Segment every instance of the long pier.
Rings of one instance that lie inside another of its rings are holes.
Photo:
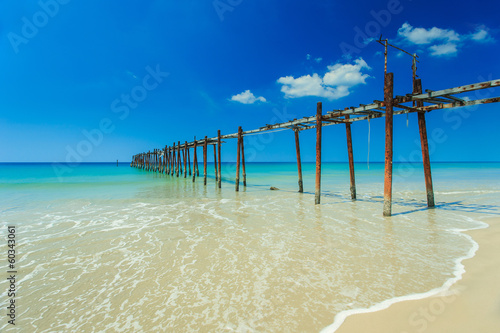
[[[500,79],[461,86],[437,91],[427,90],[423,93],[421,80],[413,76],[413,91],[403,96],[393,96],[394,78],[394,73],[385,73],[384,82],[384,97],[380,100],[375,100],[370,104],[338,110],[323,112],[322,103],[318,101],[316,115],[291,120],[286,122],[273,124],[251,130],[243,131],[241,125],[236,133],[222,135],[219,129],[216,137],[207,137],[189,142],[175,142],[170,146],[134,155],[130,166],[142,169],[187,178],[188,172],[194,183],[199,174],[197,152],[197,146],[203,146],[203,172],[204,186],[207,182],[207,155],[209,146],[213,146],[214,152],[215,178],[219,188],[221,188],[221,148],[222,140],[237,139],[237,152],[235,186],[235,190],[239,192],[240,180],[240,170],[242,168],[243,186],[246,186],[246,176],[244,146],[244,137],[251,134],[260,134],[264,132],[280,129],[294,130],[297,158],[299,192],[303,192],[303,186],[299,137],[299,133],[305,130],[316,129],[316,157],[315,204],[320,204],[321,199],[322,133],[322,128],[326,126],[344,124],[346,128],[347,144],[350,174],[350,191],[352,200],[356,200],[356,191],[351,130],[350,126],[354,122],[385,117],[385,159],[383,216],[392,216],[393,131],[393,116],[417,112],[423,162],[428,208],[435,207],[425,116],[427,112],[439,110],[500,102],[500,97],[471,100],[455,96],[472,91],[492,88],[500,86]],[[193,162],[191,171],[190,154],[190,148],[193,148]]]

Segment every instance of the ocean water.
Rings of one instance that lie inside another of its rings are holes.
[[[500,215],[500,163],[434,163],[432,167],[436,204],[436,209],[426,209],[424,175],[420,165],[394,164],[393,217],[383,217],[383,163],[356,164],[357,201],[350,200],[348,165],[343,163],[324,163],[323,168],[321,205],[314,205],[314,164],[304,163],[304,194],[297,193],[296,163],[247,163],[247,187],[240,186],[240,193],[234,190],[234,164],[224,164],[222,189],[217,189],[213,175],[213,164],[209,164],[208,184],[204,187],[202,178],[179,178],[109,163],[68,166],[62,171],[49,164],[0,164],[0,221],[3,255],[7,259],[7,225],[17,226],[16,326],[8,325],[6,315],[8,280],[0,280],[0,300],[2,304],[0,332],[306,332],[333,331],[349,311],[365,309],[381,303],[425,293],[442,287],[459,278],[461,273],[460,261],[473,255],[477,244],[461,231],[485,226],[484,219]],[[7,263],[4,259],[0,269],[7,276]],[[269,191],[270,186],[279,187],[279,191]]]

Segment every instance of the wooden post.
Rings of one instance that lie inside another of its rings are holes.
[[[433,187],[430,161],[428,145],[425,116],[425,112],[418,112],[418,121],[420,136],[422,152],[425,181],[428,207],[435,207]],[[422,94],[422,88],[421,79],[416,79],[414,82],[414,88],[413,93]],[[424,105],[423,101],[417,101],[417,107],[421,107]]]
[[[350,175],[350,187],[351,199],[354,200],[356,199],[355,172],[354,167],[353,153],[352,138],[351,129],[351,125],[350,121],[345,123],[346,127],[347,144],[348,152],[349,165]],[[349,115],[345,115],[345,121],[349,121],[350,117]]]
[[[238,191],[239,191],[239,186],[240,168],[240,155],[241,145],[241,141],[242,135],[241,137],[242,130],[241,125],[238,129],[237,146],[237,152],[236,171],[235,190]]]
[[[221,133],[219,129],[218,132],[218,187],[221,188]]]
[[[298,179],[299,191],[297,192],[303,193],[303,181],[302,177],[301,158],[300,151],[299,136],[299,132],[298,128],[295,128],[294,131],[295,135],[296,153],[297,159],[298,175]]]
[[[214,157],[214,164],[215,174],[214,172],[216,183],[218,180],[218,175],[217,160],[217,156],[216,145],[213,145]]]
[[[194,142],[194,146],[193,168],[193,176],[192,181],[195,182],[196,175],[197,163],[197,142],[195,137]]]
[[[189,147],[185,148],[187,149],[188,161],[189,174],[191,177],[191,157],[188,155],[190,155],[189,152]]]
[[[199,176],[199,171],[198,162],[196,162],[196,172],[198,178]],[[195,140],[196,142],[196,138],[195,136]]]
[[[385,75],[384,90],[384,98],[386,109],[385,115],[386,119],[385,126],[385,168],[384,191],[384,199],[383,216],[392,216],[392,174],[393,170],[392,166],[393,162],[393,73],[388,73]]]
[[[176,156],[176,145],[174,141],[173,146],[173,166],[172,175],[173,177],[177,169]]]
[[[246,187],[246,175],[245,162],[244,145],[244,139],[243,134],[242,132],[241,143],[241,149],[242,163],[243,181],[243,186]]]
[[[321,152],[322,130],[322,103],[318,101],[317,105],[316,126],[317,137],[316,135],[316,172],[315,193],[315,204],[320,204],[321,182]]]
[[[185,141],[184,152],[184,178],[187,178],[187,141]]]
[[[180,141],[178,141],[177,152],[177,169],[176,176],[179,177],[179,173],[183,174],[182,173],[182,169],[181,171],[182,166],[181,161],[181,156]]]
[[[208,148],[207,145],[208,139],[207,141],[207,136],[205,136],[203,151],[204,169],[204,185],[208,184],[207,183],[207,152]]]

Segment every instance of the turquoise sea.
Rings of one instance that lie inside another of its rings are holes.
[[[387,300],[398,300],[438,290],[462,276],[461,260],[473,256],[478,244],[462,231],[486,226],[486,218],[500,216],[500,163],[434,163],[432,167],[436,208],[427,210],[422,166],[418,164],[394,164],[393,217],[382,217],[384,163],[356,163],[357,201],[350,200],[348,164],[344,163],[323,163],[321,205],[314,205],[314,163],[303,163],[305,193],[298,193],[296,163],[247,163],[247,185],[234,192],[235,164],[224,163],[222,189],[216,188],[213,164],[208,163],[208,185],[203,186],[203,178],[177,177],[131,168],[128,163],[94,163],[70,165],[0,163],[0,233],[6,245],[7,226],[16,226],[17,258],[16,326],[9,325],[6,319],[0,321],[0,332],[188,332],[192,331],[229,332],[305,332],[334,331],[349,311],[374,307]],[[0,303],[7,304],[7,279],[0,281]],[[281,190],[270,191],[271,185]]]

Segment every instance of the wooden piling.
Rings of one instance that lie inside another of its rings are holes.
[[[425,112],[418,112],[418,121],[421,144],[424,171],[426,190],[428,207],[435,207],[434,195],[430,161],[428,143],[426,127]],[[422,94],[422,88],[421,79],[416,79],[414,82],[414,89],[413,93]],[[421,107],[424,105],[423,101],[417,101],[417,107]]]
[[[187,141],[185,141],[184,152],[184,178],[187,178]]]
[[[203,151],[204,170],[204,185],[208,184],[207,183],[207,152],[208,148],[207,144],[208,140],[207,141],[207,136],[205,136]]]
[[[393,160],[393,73],[388,73],[385,75],[384,88],[384,100],[386,108],[385,117],[385,167],[384,190],[384,199],[383,216],[392,216],[392,178],[393,166],[392,168]]]
[[[321,180],[321,152],[322,130],[322,103],[318,101],[317,105],[316,124],[316,164],[316,170],[315,193],[315,204],[320,204]]]
[[[215,172],[214,174],[216,182],[218,181],[218,176],[217,159],[217,154],[216,147],[217,149],[216,145],[213,145],[214,157],[214,168]]]
[[[221,133],[219,129],[218,132],[218,187],[221,188]]]
[[[198,162],[196,162],[196,171],[197,177],[201,176],[199,175],[199,171]],[[196,138],[195,136],[195,140],[196,142]]]
[[[244,145],[244,137],[242,133],[241,142],[241,151],[242,163],[243,181],[243,186],[246,187],[246,173],[245,162]]]
[[[190,154],[190,150],[188,146],[187,149],[187,160],[189,172],[189,176],[191,176],[191,169]]]
[[[195,137],[194,141],[194,145],[193,162],[193,174],[192,181],[195,182],[197,166],[197,142]]]
[[[178,166],[176,176],[179,177],[179,172],[182,176],[182,171],[181,156],[181,152],[180,141],[178,141],[177,158],[178,156],[177,162]]]
[[[350,179],[350,187],[351,199],[354,200],[356,199],[355,173],[353,155],[352,137],[351,130],[351,125],[350,121],[345,123],[346,127],[346,135],[347,139],[348,157],[349,161]],[[346,122],[350,119],[350,115],[345,115]]]
[[[240,156],[241,144],[242,134],[242,130],[241,125],[238,129],[237,146],[237,151],[236,170],[235,189],[237,191],[239,191],[240,170]]]
[[[303,181],[302,176],[301,159],[300,150],[299,135],[299,131],[296,127],[294,130],[295,137],[296,153],[297,159],[298,175],[298,179],[299,191],[297,192],[303,193]]]
[[[177,171],[176,153],[176,144],[174,141],[173,146],[173,167],[172,176],[174,176],[174,175]]]

